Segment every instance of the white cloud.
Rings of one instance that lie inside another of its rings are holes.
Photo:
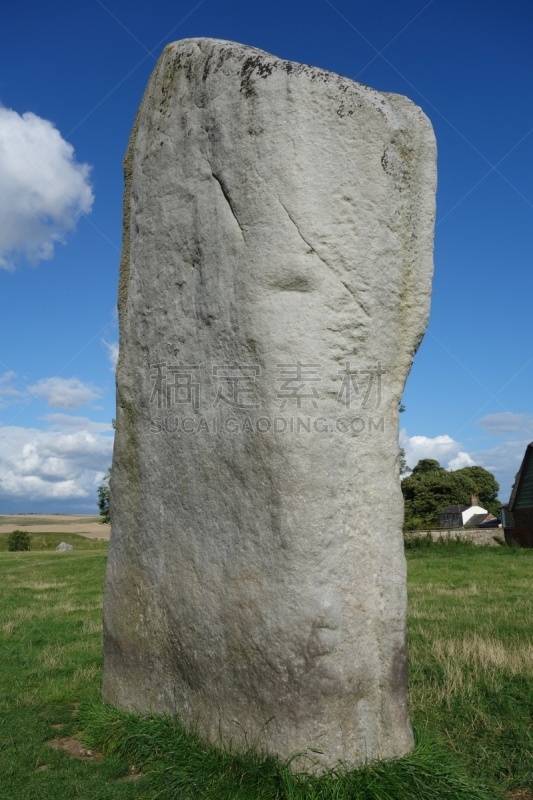
[[[111,363],[111,369],[114,373],[117,364],[119,352],[119,346],[118,342],[108,342],[104,339],[102,339],[102,343],[105,347],[107,349],[108,357]]]
[[[511,412],[504,412],[488,415],[476,421],[488,434],[500,434],[517,433],[523,436],[528,436],[533,440],[533,414],[529,414],[523,413],[515,414]]]
[[[467,452],[460,451],[455,458],[451,459],[448,463],[448,469],[454,471],[466,467],[470,466],[474,466],[476,462],[475,462]]]
[[[44,378],[35,384],[29,387],[29,392],[35,396],[40,397],[46,401],[49,406],[56,408],[67,409],[71,409],[79,407],[91,402],[101,396],[101,391],[92,386],[81,381],[75,378],[66,379],[58,377]]]
[[[20,115],[15,111],[0,106],[0,267],[11,269],[17,257],[23,256],[33,263],[53,257],[55,243],[64,241],[66,233],[74,229],[80,216],[91,211],[94,198],[89,181],[90,166],[76,163],[73,146],[65,141],[53,123],[29,112]]]
[[[111,463],[113,440],[112,435],[95,434],[86,429],[68,433],[11,426],[0,428],[0,494],[4,502],[17,499],[22,503],[28,504],[38,501],[65,501],[86,498],[96,503],[95,487]]]
[[[445,469],[457,469],[464,466],[470,466],[475,463],[471,458],[469,454],[463,451],[461,444],[448,435],[444,434],[433,437],[428,437],[419,435],[409,436],[403,428],[400,434],[400,446],[404,448],[407,464],[412,468],[422,459],[436,459]]]
[[[515,475],[518,470],[531,437],[509,440],[501,443],[494,447],[469,453],[465,452],[461,444],[448,435],[442,435],[434,437],[416,436],[409,436],[404,428],[400,433],[400,446],[405,449],[407,463],[412,469],[421,458],[433,458],[438,460],[443,467],[450,470],[455,470],[468,466],[479,465],[493,473],[500,486],[499,498],[504,502],[508,501]]]

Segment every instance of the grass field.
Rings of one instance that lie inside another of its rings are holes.
[[[348,780],[333,776],[301,783],[269,759],[223,755],[202,746],[167,719],[140,719],[107,708],[98,701],[101,667],[101,602],[107,543],[74,536],[75,550],[58,554],[53,549],[65,534],[42,534],[41,551],[7,553],[0,537],[0,653],[0,800],[114,800],[120,798],[164,798],[226,800],[276,800],[317,799],[390,800],[460,798],[467,800],[507,797],[533,800],[533,644],[531,636],[533,552],[456,546],[442,546],[408,551],[410,607],[410,709],[420,743],[411,759],[368,770]],[[85,736],[85,747],[96,746],[105,753],[75,758],[49,744],[75,748],[75,740]],[[461,763],[473,783],[461,777]],[[434,789],[424,795],[424,781]],[[477,782],[488,787],[486,791],[476,789]]]
[[[495,786],[533,790],[533,609],[533,551],[504,548],[442,546],[408,553],[409,581],[410,708],[416,724],[437,737],[465,760],[472,774],[477,774]]]
[[[91,539],[69,532],[46,533],[40,532],[30,532],[31,551],[54,551],[59,543],[64,542],[71,545],[77,550],[98,550],[96,551],[107,553],[108,542],[101,539]],[[8,548],[8,534],[0,534],[0,552],[7,552]]]

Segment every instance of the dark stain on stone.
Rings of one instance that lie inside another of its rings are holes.
[[[253,73],[264,79],[270,76],[278,62],[267,62],[263,56],[258,55],[248,57],[244,62],[241,71],[241,92],[247,98],[255,94],[255,92],[251,78]]]
[[[221,69],[225,61],[232,57],[232,52],[231,48],[223,48],[220,53],[217,64],[216,69],[219,70]]]
[[[393,694],[401,697],[406,693],[408,671],[407,658],[407,652],[405,644],[403,645],[397,645],[393,650],[390,677],[390,687]]]
[[[342,118],[353,115],[354,111],[353,109],[348,109],[343,105],[345,104],[341,104],[341,105],[337,110],[337,115]]]
[[[241,82],[240,93],[242,93],[246,99],[247,99],[255,95],[255,90],[251,81],[249,77],[245,77]]]
[[[225,62],[232,57],[233,53],[232,48],[222,48],[218,54],[218,57],[215,63],[215,52],[213,52],[206,54],[202,75],[202,79],[205,83],[211,72],[215,73],[221,69]]]

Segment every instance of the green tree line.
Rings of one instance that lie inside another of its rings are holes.
[[[462,505],[470,505],[471,496],[474,492],[478,497],[478,504],[497,517],[501,503],[498,499],[499,485],[492,474],[481,466],[466,467],[453,471],[446,471],[436,459],[421,459],[414,468],[409,476],[404,478],[401,485],[405,503],[405,517],[404,526],[405,530],[429,529],[439,525],[438,514],[448,506],[457,504]]]

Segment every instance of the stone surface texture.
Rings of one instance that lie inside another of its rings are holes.
[[[284,61],[258,50],[222,40],[188,39],[167,46],[152,75],[136,119],[125,161],[124,237],[119,294],[120,340],[116,434],[111,491],[112,531],[104,604],[104,698],[125,709],[175,714],[205,739],[226,746],[256,745],[283,758],[312,749],[322,751],[293,762],[294,769],[322,769],[343,760],[353,764],[405,754],[414,743],[406,706],[406,574],[402,534],[403,506],[398,473],[398,406],[411,361],[426,328],[431,290],[435,184],[435,144],[431,125],[420,109],[404,97],[380,92],[320,69]]]

